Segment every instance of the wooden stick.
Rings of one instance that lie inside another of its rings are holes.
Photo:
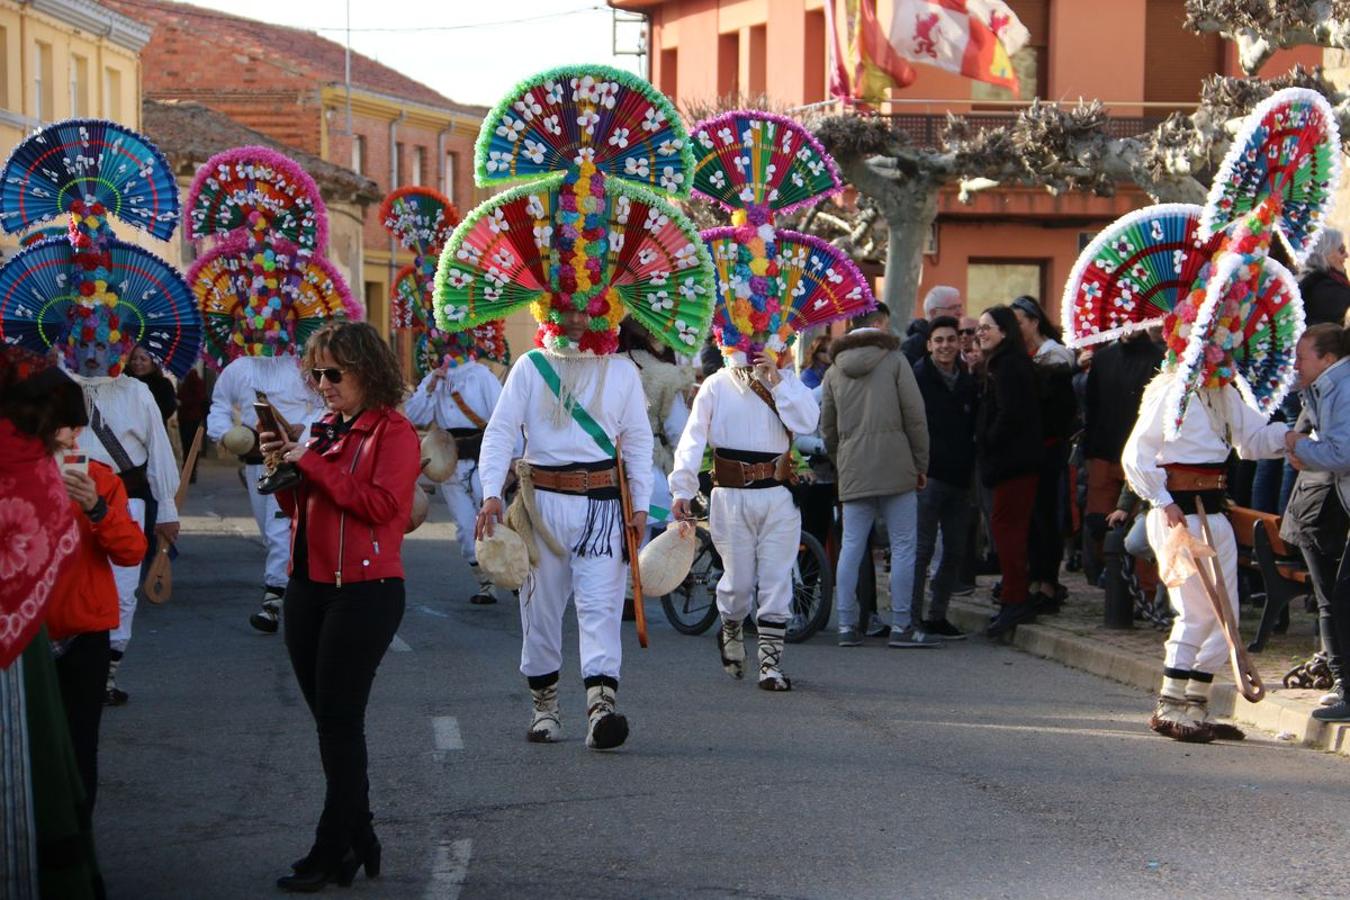
[[[1196,496],[1196,505],[1205,541],[1215,554],[1212,558],[1195,560],[1198,573],[1219,619],[1220,625],[1230,650],[1230,663],[1238,689],[1246,699],[1255,704],[1265,697],[1265,688],[1256,667],[1252,664],[1243,644],[1238,625],[1233,615],[1229,596],[1205,509],[1201,499]],[[1208,568],[1212,565],[1212,578]]]
[[[648,640],[639,561],[640,538],[633,525],[633,511],[620,442],[616,441],[616,466],[620,489],[620,497],[623,522],[623,534],[629,557],[632,580],[636,628],[640,647],[644,648],[648,647]]]
[[[155,557],[148,568],[141,588],[147,599],[157,605],[167,602],[172,593],[172,571],[170,555],[171,545],[168,541],[159,540]],[[203,423],[196,432],[180,473],[180,484],[175,496],[175,503],[180,509],[185,500],[192,472],[195,467],[203,440],[205,427]]]

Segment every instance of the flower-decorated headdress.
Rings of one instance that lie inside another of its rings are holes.
[[[665,198],[687,196],[692,165],[688,137],[672,104],[650,85],[623,71],[603,66],[575,66],[548,71],[522,83],[497,104],[484,121],[476,149],[476,182],[481,186],[526,181],[478,206],[456,230],[441,256],[436,278],[436,318],[442,330],[459,331],[503,317],[527,304],[541,325],[535,342],[550,350],[601,355],[616,350],[618,322],[629,313],[662,341],[683,354],[698,351],[711,316],[711,264],[694,225]],[[590,318],[589,328],[575,348],[561,327],[563,313],[583,310]]]
[[[391,288],[391,327],[411,332],[414,342],[413,359],[417,380],[440,366],[455,367],[469,360],[492,359],[507,365],[510,356],[504,339],[504,322],[498,320],[461,332],[444,332],[436,325],[434,313],[434,281],[438,258],[460,218],[455,206],[439,192],[423,187],[404,187],[389,194],[381,205],[380,218],[386,230],[415,255],[412,263],[400,269]]]
[[[0,225],[10,234],[32,229],[23,239],[24,249],[0,271],[0,339],[41,352],[59,346],[72,372],[118,376],[137,342],[174,373],[184,375],[195,361],[202,341],[201,318],[178,271],[152,253],[113,237],[108,217],[113,216],[163,241],[171,237],[178,218],[178,190],[167,160],[144,137],[117,124],[100,120],[74,119],[51,125],[16,146],[0,175]],[[35,225],[64,216],[68,227]]]
[[[206,359],[219,369],[238,356],[275,356],[299,354],[309,333],[333,318],[361,319],[362,311],[339,272],[325,258],[328,218],[318,187],[308,173],[291,159],[266,147],[245,146],[218,153],[199,169],[190,188],[188,204],[188,238],[199,241],[215,236],[221,241],[192,265],[188,279],[206,322]]]
[[[1064,291],[1063,312],[1070,346],[1085,346],[1160,323],[1169,348],[1164,367],[1177,373],[1168,398],[1167,437],[1175,436],[1194,391],[1233,383],[1249,405],[1266,416],[1274,412],[1294,381],[1294,349],[1304,326],[1302,302],[1293,274],[1267,254],[1277,232],[1299,262],[1310,252],[1332,202],[1340,174],[1340,143],[1335,117],[1325,99],[1315,91],[1294,88],[1278,91],[1256,107],[1239,131],[1213,183],[1206,207],[1169,203],[1132,212],[1103,231],[1080,255]]]
[[[696,159],[694,192],[732,212],[732,226],[703,231],[715,263],[717,300],[713,329],[724,354],[769,352],[777,359],[794,343],[797,332],[809,327],[858,315],[876,306],[870,287],[853,262],[832,246],[812,236],[774,229],[773,217],[813,205],[843,188],[836,164],[815,138],[797,122],[771,113],[745,110],[723,114],[696,124],[693,129]]]

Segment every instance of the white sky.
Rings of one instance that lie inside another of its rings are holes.
[[[429,86],[455,101],[491,105],[518,81],[539,70],[570,63],[608,63],[637,73],[638,57],[612,55],[612,10],[599,0],[350,0],[352,50],[373,58]],[[344,42],[347,0],[194,0],[193,5],[221,10],[236,15],[314,31],[340,44]],[[636,47],[638,27],[631,24],[619,33],[626,48]]]

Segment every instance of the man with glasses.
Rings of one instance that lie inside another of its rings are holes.
[[[238,457],[244,465],[244,479],[255,520],[267,550],[264,566],[261,609],[250,616],[249,622],[257,630],[268,634],[278,631],[280,609],[288,578],[287,572],[290,548],[290,519],[280,509],[274,496],[258,493],[257,482],[264,470],[263,459],[257,440],[257,419],[253,403],[265,399],[292,427],[291,439],[295,440],[323,410],[321,401],[302,376],[296,355],[285,354],[276,356],[239,356],[223,368],[216,382],[206,423],[207,437],[217,442],[237,423],[253,432],[252,448]]]
[[[937,285],[929,290],[923,299],[924,318],[915,320],[911,323],[906,337],[901,346],[902,351],[912,366],[926,355],[929,329],[929,323],[938,317],[947,316],[960,318],[964,312],[964,302],[959,291],[954,287],[946,285]]]

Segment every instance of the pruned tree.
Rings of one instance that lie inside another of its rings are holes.
[[[1135,184],[1158,202],[1204,202],[1210,175],[1222,157],[1242,116],[1276,89],[1296,85],[1315,89],[1327,96],[1342,123],[1342,135],[1350,134],[1350,99],[1324,80],[1320,70],[1298,69],[1270,81],[1214,76],[1205,82],[1196,112],[1172,115],[1149,133],[1114,139],[1107,131],[1108,113],[1098,100],[1066,107],[1034,101],[1009,125],[983,126],[975,119],[950,115],[936,147],[919,147],[885,118],[840,114],[822,119],[814,129],[852,184],[872,201],[888,229],[884,300],[893,311],[892,326],[903,334],[916,303],[925,237],[936,219],[939,194],[953,185],[964,202],[975,191],[1001,186],[1041,187],[1052,193],[1076,191],[1111,197],[1120,184]],[[1242,29],[1242,40],[1276,49],[1299,42],[1339,47],[1350,40],[1350,20],[1325,21],[1350,0],[1187,0],[1188,23],[1198,30]],[[1274,49],[1252,50],[1252,59],[1267,59]]]

